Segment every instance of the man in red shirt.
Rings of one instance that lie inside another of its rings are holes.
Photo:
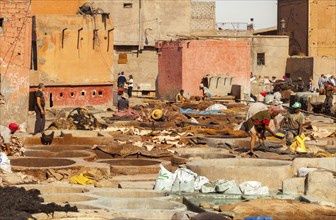
[[[275,118],[280,112],[279,108],[273,107],[275,108],[271,108],[268,110],[261,111],[257,113],[244,122],[240,130],[244,130],[249,133],[250,137],[251,137],[250,146],[250,153],[253,153],[253,148],[255,144],[257,137],[262,141],[266,139],[265,134],[266,131],[270,132],[273,136],[278,136],[270,129],[269,125],[271,120]],[[255,132],[250,131],[253,127],[255,128]]]

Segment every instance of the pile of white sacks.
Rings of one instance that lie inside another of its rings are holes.
[[[267,186],[262,186],[260,182],[256,181],[250,181],[244,182],[238,185],[236,184],[235,180],[225,180],[221,179],[214,182],[210,182],[209,179],[203,176],[199,176],[191,170],[185,168],[181,168],[177,169],[173,174],[161,165],[160,166],[160,170],[156,182],[154,189],[160,191],[181,192],[185,192],[192,193],[190,192],[213,193],[233,194],[256,195],[269,195],[269,190]]]

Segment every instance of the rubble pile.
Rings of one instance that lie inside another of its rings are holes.
[[[9,147],[11,152],[11,156],[15,156],[16,157],[20,156],[24,156],[24,153],[26,150],[21,140],[17,137],[13,135],[12,135],[10,139]],[[6,152],[6,146],[5,146],[3,137],[0,136],[0,152]]]

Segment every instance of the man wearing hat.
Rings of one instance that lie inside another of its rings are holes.
[[[129,101],[127,96],[124,92],[121,96],[121,97],[118,101],[118,111],[127,110],[129,107]]]
[[[281,128],[285,130],[287,132],[286,139],[286,144],[290,146],[293,142],[295,137],[299,135],[302,135],[303,132],[304,116],[300,110],[301,110],[301,104],[300,102],[296,102],[291,106],[293,109],[292,111],[287,113],[281,123]]]
[[[20,126],[15,123],[10,123],[8,126],[8,127],[0,125],[0,139],[3,138],[0,141],[0,148],[2,144],[1,142],[3,141],[3,142],[5,149],[7,155],[11,155],[10,145],[9,147],[9,145],[11,140],[11,136],[18,130],[21,129],[18,127]]]
[[[262,141],[266,139],[265,134],[266,130],[267,131],[273,135],[271,136],[273,136],[277,137],[276,133],[271,130],[269,126],[271,120],[275,118],[280,112],[280,109],[276,107],[272,107],[267,110],[261,111],[257,113],[251,117],[246,121],[245,121],[240,129],[245,131],[248,132],[251,138],[250,145],[250,153],[253,153],[253,150],[257,137]],[[252,130],[253,126],[255,130],[255,131]]]

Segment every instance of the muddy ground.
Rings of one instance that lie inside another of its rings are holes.
[[[52,215],[55,211],[74,212],[78,212],[77,207],[72,207],[69,205],[61,206],[54,203],[43,204],[43,198],[39,197],[41,191],[34,189],[28,191],[23,188],[13,187],[0,187],[0,219],[3,220],[14,220],[12,219],[18,220],[31,218],[32,214],[39,213],[44,213]]]

